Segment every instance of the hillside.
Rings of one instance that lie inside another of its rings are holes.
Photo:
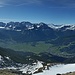
[[[8,70],[0,70],[0,75],[20,75],[16,73],[12,73],[12,71]],[[21,75],[22,75],[22,74],[21,73]]]
[[[62,57],[56,56],[46,52],[44,53],[45,52],[37,54],[30,52],[14,51],[9,49],[1,48],[0,46],[0,55],[1,55],[3,59],[7,59],[5,58],[8,57],[15,62],[20,63],[25,63],[23,64],[28,63],[26,64],[34,62],[37,60],[45,62],[63,62],[67,59]]]

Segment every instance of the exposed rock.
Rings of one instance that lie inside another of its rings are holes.
[[[58,75],[62,75],[60,74],[55,74]]]

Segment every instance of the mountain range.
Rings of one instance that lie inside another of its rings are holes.
[[[75,58],[74,59],[75,55],[75,25],[66,24],[66,25],[61,24],[63,25],[48,24],[42,23],[44,22],[38,23],[33,23],[22,21],[24,22],[12,22],[6,23],[0,22],[0,48],[1,46],[0,51],[0,55],[11,57],[11,59],[12,59],[16,62],[26,63],[25,62],[26,58],[27,60],[29,59],[28,57],[30,54],[30,56],[33,60],[37,59],[38,60],[49,62],[75,62]],[[13,58],[13,53],[15,55],[14,57],[16,58]],[[73,58],[74,60],[72,60]],[[3,51],[4,50],[6,51]],[[4,55],[5,54],[7,55]],[[28,61],[27,62],[28,64]]]

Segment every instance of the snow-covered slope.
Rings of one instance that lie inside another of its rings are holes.
[[[44,69],[44,65],[42,64],[44,62],[38,61],[31,64],[20,64],[20,63],[14,63],[15,62],[11,63],[11,59],[8,57],[5,56],[5,57],[3,57],[0,55],[0,69],[12,69],[12,70],[18,70],[18,71],[22,71],[22,73],[28,74],[27,75],[49,75],[50,74],[50,75],[62,74],[62,73],[72,72],[75,71],[75,64],[67,64],[65,65],[65,64],[57,64],[58,65],[50,66],[48,70]],[[8,65],[9,64],[11,63],[11,65]],[[8,60],[7,62],[6,60]],[[13,65],[13,63],[15,64]],[[7,67],[6,65],[8,65]],[[9,62],[10,61],[10,63]],[[49,65],[50,65],[50,64]]]
[[[60,65],[55,65],[51,67],[50,66],[50,70],[44,70],[44,72],[36,74],[33,75],[52,75],[63,74],[68,72],[72,72],[75,71],[75,64],[69,64],[63,65],[65,64],[58,64]]]
[[[28,73],[26,72],[31,73],[32,73],[32,74],[36,72],[38,72],[38,70],[43,68],[43,66],[41,62],[39,61],[35,62],[37,63],[33,63],[33,65],[24,65],[21,69],[20,71],[23,71],[23,73]],[[42,70],[41,69],[41,71],[42,71]]]
[[[43,67],[42,62],[38,61],[31,64],[24,64],[13,62],[9,57],[3,56],[3,58],[0,54],[0,69],[16,69],[17,70],[18,68],[19,71],[23,71],[22,72],[27,74],[32,73],[32,74],[39,71],[40,68],[44,68]],[[40,70],[42,71],[43,69]]]

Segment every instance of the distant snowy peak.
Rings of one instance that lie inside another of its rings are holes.
[[[54,29],[58,29],[62,27],[62,25],[60,25],[48,24],[48,26]]]
[[[65,29],[71,30],[75,30],[75,25],[72,25],[69,27]]]
[[[75,30],[75,25],[69,24],[63,24],[59,25],[51,24],[47,24],[42,22],[38,23],[34,23],[28,22],[22,21],[24,22],[12,22],[6,23],[0,22],[0,29],[12,30],[16,31],[20,32],[19,31],[29,30],[36,29],[34,30],[41,29],[49,29],[49,27],[55,30],[59,30],[63,31],[70,30]]]
[[[52,24],[48,24],[48,26],[54,29],[65,30],[75,30],[75,25],[68,24],[56,25]]]
[[[72,25],[68,24],[66,25],[62,25],[61,28],[58,29],[65,30],[75,30],[75,25]]]

